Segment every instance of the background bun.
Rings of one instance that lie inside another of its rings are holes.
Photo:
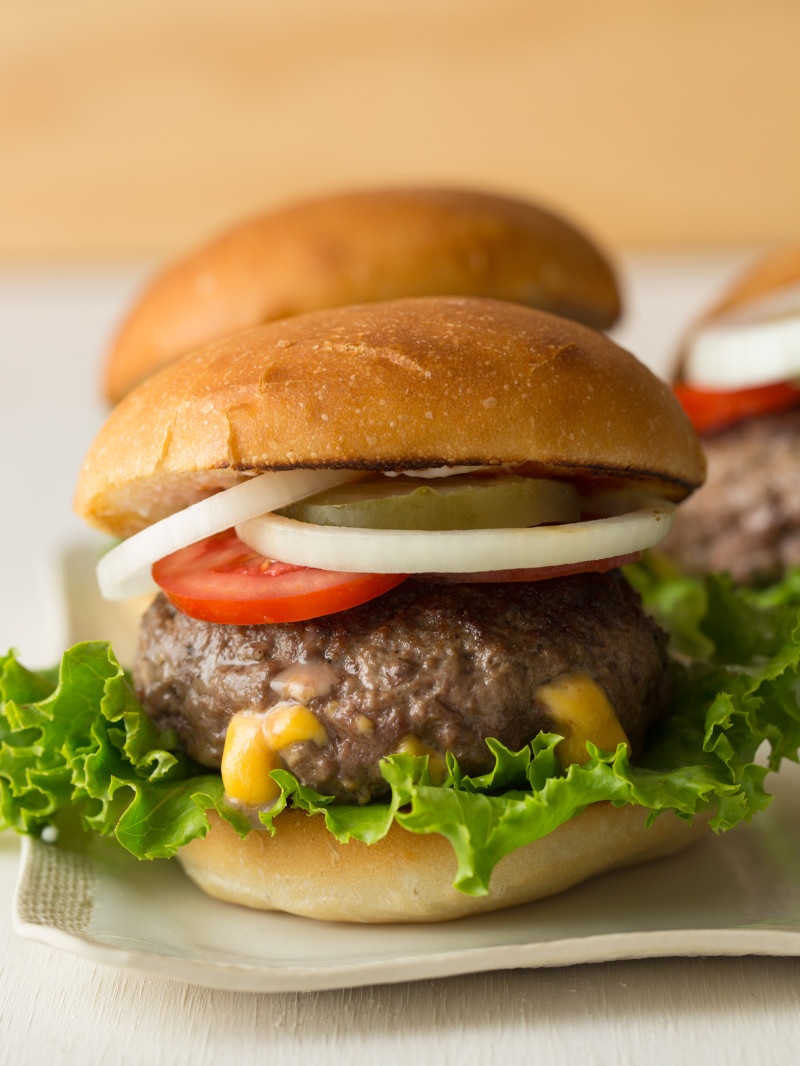
[[[225,339],[180,360],[141,385],[113,411],[87,455],[78,484],[75,508],[89,523],[123,537],[241,478],[241,473],[293,467],[383,469],[482,464],[529,465],[537,475],[620,481],[668,498],[681,499],[704,480],[705,462],[690,423],[667,385],[607,337],[575,323],[516,304],[471,298],[431,298],[401,300],[321,311],[277,322]]]
[[[530,203],[470,191],[421,188],[357,192],[297,204],[248,221],[167,268],[152,282],[124,323],[106,360],[103,388],[113,404],[138,383],[169,362],[202,345],[256,325],[316,309],[409,296],[472,295],[499,298],[546,309],[599,328],[609,328],[619,316],[619,297],[611,267],[597,248],[567,222]]]
[[[800,310],[800,242],[794,242],[773,249],[755,259],[725,289],[720,297],[692,323],[678,349],[672,374],[676,381],[693,384],[692,348],[703,333],[720,325],[737,328],[742,326],[777,325],[779,330],[785,320],[796,318]],[[771,371],[788,342],[781,336],[766,335],[747,340],[747,349],[742,349],[741,343],[725,339],[716,341],[714,355],[710,360],[714,375],[720,374],[719,382],[706,381],[709,359],[708,353],[704,358],[705,374],[698,387],[729,389],[751,387],[779,380],[793,380],[796,374],[796,341],[789,341],[789,368],[784,376],[776,375]],[[729,362],[740,363],[744,358],[750,362],[751,368],[746,380],[736,380],[742,374],[740,369],[731,370]]]
[[[468,896],[453,889],[457,859],[444,836],[412,834],[393,823],[386,838],[369,846],[355,840],[341,845],[325,828],[323,818],[288,809],[277,816],[275,836],[256,830],[243,839],[213,811],[208,812],[212,828],[205,839],[197,839],[180,849],[178,856],[188,875],[209,895],[253,908],[283,911],[320,919],[357,922],[443,921],[533,901],[562,891],[594,875],[671,854],[707,832],[707,820],[697,817],[691,825],[671,813],[661,814],[650,828],[645,827],[648,811],[636,806],[613,807],[610,803],[597,803],[547,836],[504,857],[493,872],[488,896]]]
[[[701,323],[706,324],[712,321],[722,314],[745,306],[761,299],[780,289],[800,284],[800,241],[776,248],[760,257],[745,270],[727,289],[724,294],[702,318]]]

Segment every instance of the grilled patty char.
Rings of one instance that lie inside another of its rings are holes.
[[[728,570],[738,583],[764,584],[778,579],[787,568],[800,565],[800,409],[751,418],[702,438],[708,462],[708,478],[704,487],[681,507],[673,531],[663,547],[693,573]]]
[[[302,783],[345,802],[366,802],[388,791],[377,764],[410,736],[440,752],[452,751],[465,773],[484,773],[494,762],[484,740],[493,737],[518,750],[549,725],[547,709],[533,694],[538,686],[566,674],[585,672],[604,689],[636,753],[641,750],[646,728],[665,711],[667,703],[666,636],[642,611],[638,597],[616,570],[527,583],[449,584],[409,580],[385,595],[348,611],[305,622],[246,626],[217,625],[187,618],[160,595],[145,616],[133,682],[143,705],[161,728],[174,728],[188,753],[206,766],[219,767],[228,721],[239,710],[268,708],[296,693],[326,727],[328,743],[298,742],[281,752],[285,763]]]

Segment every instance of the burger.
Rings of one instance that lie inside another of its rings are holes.
[[[57,685],[7,659],[0,674],[4,706],[0,801],[6,825],[51,837],[64,809],[77,810],[86,829],[113,836],[140,859],[176,856],[200,887],[223,900],[318,918],[360,922],[441,920],[509,906],[558,892],[594,874],[672,852],[711,827],[728,828],[767,802],[754,750],[769,736],[776,765],[799,733],[784,621],[752,615],[753,662],[728,670],[743,611],[723,585],[716,589],[704,637],[714,643],[714,659],[699,665],[670,660],[667,639],[620,570],[668,533],[677,503],[701,483],[705,465],[694,432],[670,389],[608,338],[578,324],[515,304],[475,298],[418,298],[326,310],[272,323],[210,345],[152,376],[116,407],[88,453],[78,484],[75,507],[91,524],[122,539],[97,567],[101,589],[111,598],[160,589],[145,617],[130,682],[104,643],[81,644],[65,655]]]
[[[570,223],[531,203],[475,191],[441,188],[391,188],[359,191],[304,201],[249,219],[167,267],[148,286],[120,328],[105,362],[103,387],[107,400],[114,404],[136,384],[171,361],[207,343],[272,320],[322,308],[412,296],[466,295],[498,298],[545,309],[600,329],[610,328],[619,316],[620,302],[613,271],[605,255]]]
[[[736,581],[755,586],[772,584],[800,563],[800,390],[800,245],[779,248],[752,265],[691,332],[678,366],[676,392],[702,438],[708,461],[708,479],[704,488],[686,506],[665,549],[687,572],[700,575],[708,571],[729,571]]]

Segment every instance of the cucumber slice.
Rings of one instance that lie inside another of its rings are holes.
[[[389,478],[381,475],[336,487],[282,509],[277,514],[307,523],[373,529],[448,530],[488,528],[521,528],[547,523],[577,522],[581,516],[578,495],[572,484],[507,474],[496,476],[455,475],[435,482],[405,475]]]

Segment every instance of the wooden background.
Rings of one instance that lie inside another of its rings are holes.
[[[428,181],[455,182],[530,195],[567,213],[613,246],[644,247],[743,245],[800,236],[800,4],[795,0],[408,0],[390,4],[367,0],[118,0],[0,0],[0,262],[49,261],[167,254],[195,242],[234,218],[309,193],[369,184]]]

